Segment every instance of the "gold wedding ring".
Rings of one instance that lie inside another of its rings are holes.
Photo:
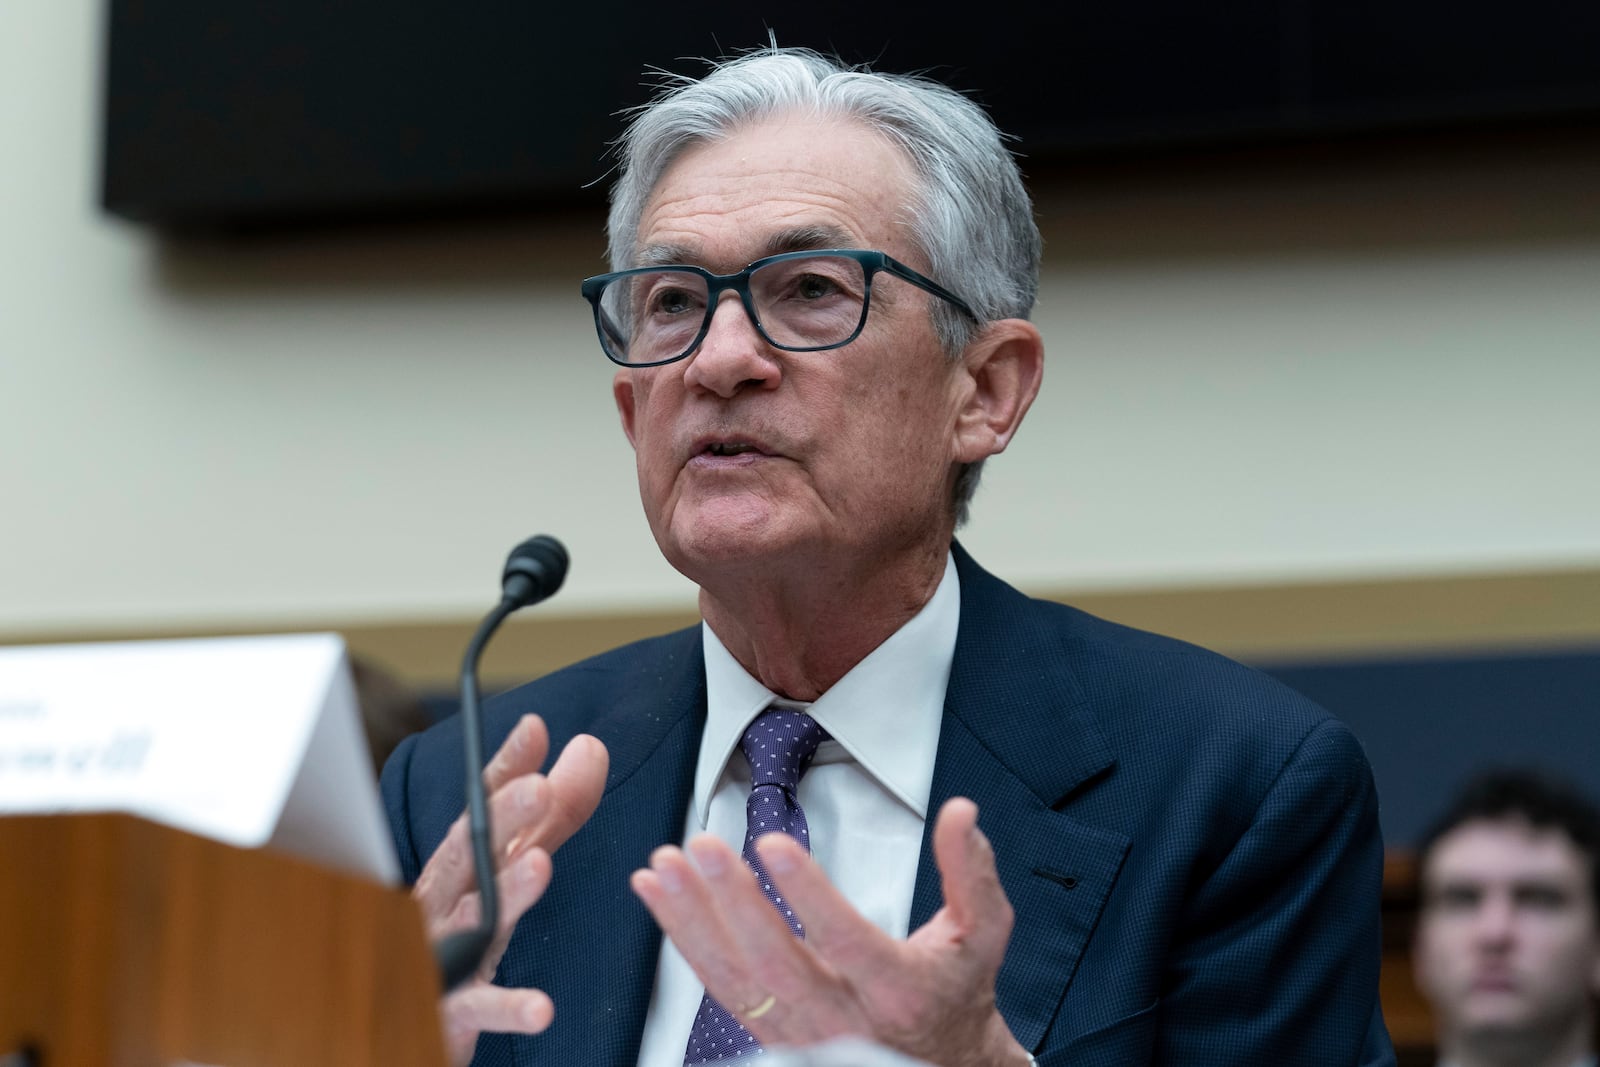
[[[774,1007],[776,1000],[775,995],[769,995],[761,1003],[751,1010],[742,1013],[744,1018],[753,1020],[758,1019],[766,1014]]]

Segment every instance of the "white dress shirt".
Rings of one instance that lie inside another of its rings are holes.
[[[959,586],[953,559],[948,557],[943,578],[925,607],[813,703],[780,699],[743,669],[707,625],[702,627],[707,679],[708,714],[701,744],[690,810],[686,813],[685,838],[709,830],[737,851],[743,848],[751,770],[737,743],[752,720],[772,703],[805,710],[830,734],[798,786],[798,799],[806,815],[813,856],[846,899],[868,920],[894,938],[906,937],[945,696],[959,621]],[[682,1067],[688,1037],[705,988],[670,940],[664,938],[639,1058],[639,1067]]]

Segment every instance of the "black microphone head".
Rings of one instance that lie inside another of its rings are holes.
[[[567,573],[569,558],[564,546],[553,537],[541,534],[528,539],[512,550],[503,569],[502,584],[504,600],[517,608],[523,608],[539,602],[554,594],[561,586]]]

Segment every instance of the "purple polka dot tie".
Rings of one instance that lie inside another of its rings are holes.
[[[786,832],[810,851],[807,823],[795,793],[800,779],[814,757],[818,746],[829,735],[805,712],[773,707],[757,717],[741,738],[741,748],[752,767],[752,788],[747,803],[747,828],[742,852],[745,860],[755,873],[763,890],[797,937],[804,937],[803,927],[766,872],[754,847],[756,839],[769,832]],[[762,1046],[726,1008],[708,994],[703,999],[690,1036],[684,1061],[686,1065],[697,1065],[758,1052]]]

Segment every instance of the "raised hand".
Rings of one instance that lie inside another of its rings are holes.
[[[587,820],[600,801],[608,767],[608,753],[600,741],[585,734],[573,737],[547,775],[538,773],[548,753],[549,736],[540,717],[529,714],[518,723],[483,772],[489,800],[500,903],[499,931],[477,975],[442,999],[441,1022],[451,1063],[464,1065],[470,1061],[480,1031],[537,1033],[550,1026],[555,1006],[541,990],[495,987],[491,981],[517,920],[540,898],[552,876],[551,854]],[[433,939],[477,924],[481,906],[475,883],[466,814],[458,818],[424,868],[413,889]]]
[[[945,906],[905,941],[894,940],[862,917],[837,891],[802,847],[783,833],[768,834],[756,845],[768,871],[805,926],[805,941],[795,938],[737,853],[711,834],[695,837],[685,850],[665,846],[652,854],[650,868],[634,872],[632,887],[711,992],[765,1045],[805,1046],[846,1034],[860,1035],[943,1067],[991,1067],[1029,1063],[1029,1055],[1012,1037],[994,1003],[995,978],[1011,931],[1013,912],[999,881],[990,844],[976,825],[977,807],[959,797],[946,803],[939,813],[933,837],[934,856],[942,879]]]

